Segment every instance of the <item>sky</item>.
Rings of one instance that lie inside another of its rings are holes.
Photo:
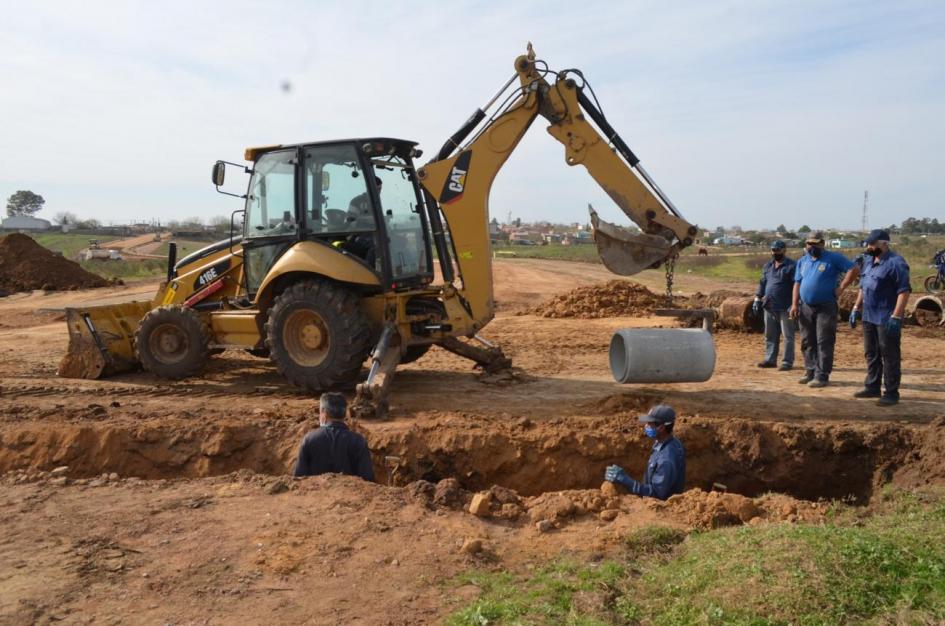
[[[945,218],[945,3],[940,1],[646,2],[328,2],[27,2],[0,0],[2,55],[0,59],[0,198],[26,188],[46,197],[45,218],[64,210],[107,223],[226,215],[240,207],[240,200],[215,193],[209,173],[215,159],[241,162],[245,146],[372,136],[393,136],[418,141],[428,157],[513,74],[512,64],[529,40],[553,69],[580,68],[591,83],[609,120],[688,221],[705,226],[859,228],[865,189],[870,193],[869,227],[898,223],[909,216]],[[628,221],[582,168],[565,165],[563,150],[538,120],[494,181],[489,212],[500,220],[586,222],[589,202],[609,221]]]

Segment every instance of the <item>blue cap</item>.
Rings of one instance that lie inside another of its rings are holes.
[[[670,406],[661,404],[653,407],[646,416],[640,416],[638,420],[642,423],[673,424],[676,418],[676,411]]]
[[[786,248],[786,244],[781,240],[778,239],[773,241],[770,247],[773,250],[783,250]]]
[[[867,245],[882,241],[889,242],[890,238],[889,234],[886,230],[878,229],[873,229],[869,234],[866,240]]]

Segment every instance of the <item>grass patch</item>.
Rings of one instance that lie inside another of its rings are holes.
[[[506,572],[469,574],[458,579],[458,584],[475,584],[481,588],[480,599],[450,616],[449,625],[514,624],[726,624],[741,625],[930,624],[945,620],[945,494],[888,492],[881,495],[874,515],[864,516],[863,511],[841,512],[824,525],[777,524],[731,528],[691,534],[684,543],[679,532],[655,527],[642,529],[627,537],[628,554],[617,560],[598,564],[552,563],[528,575],[516,576]],[[598,601],[587,606],[585,595],[596,592]]]
[[[81,266],[86,270],[106,278],[119,278],[123,280],[130,280],[159,277],[166,273],[166,261],[157,259],[131,260],[114,261],[94,259],[80,262]]]
[[[74,259],[80,251],[89,247],[90,240],[97,239],[102,245],[117,238],[110,236],[100,236],[85,234],[63,233],[36,233],[30,235],[36,242],[50,250],[61,253],[67,258]]]

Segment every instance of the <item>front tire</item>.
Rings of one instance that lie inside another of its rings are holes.
[[[366,317],[360,308],[358,295],[349,290],[324,280],[307,280],[292,285],[278,296],[270,310],[266,328],[267,345],[277,369],[290,383],[310,391],[317,392],[356,380],[362,364],[370,350],[370,329]]]
[[[173,380],[179,380],[196,374],[202,370],[210,354],[209,345],[211,338],[210,330],[197,313],[191,309],[178,305],[171,305],[156,308],[147,313],[140,323],[135,335],[135,347],[138,358],[146,370],[162,378]]]

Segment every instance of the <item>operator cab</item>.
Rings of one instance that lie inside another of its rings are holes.
[[[275,261],[298,241],[314,241],[362,263],[376,274],[383,289],[409,289],[430,283],[433,277],[429,227],[412,159],[421,155],[414,142],[387,138],[372,138],[246,149],[246,160],[254,163],[246,197],[242,242],[247,293],[253,296]]]

